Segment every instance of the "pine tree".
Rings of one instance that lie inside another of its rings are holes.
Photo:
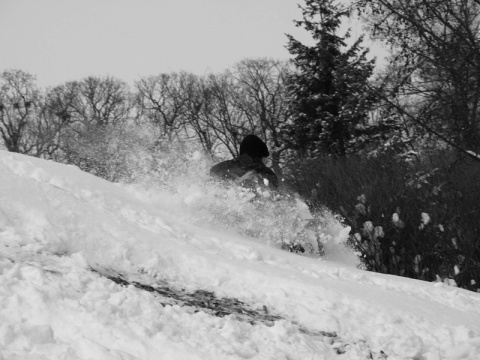
[[[288,35],[289,40],[287,48],[292,55],[296,70],[290,78],[289,87],[290,97],[294,115],[292,123],[287,128],[289,136],[293,139],[294,147],[301,155],[310,157],[322,153],[344,156],[357,150],[355,133],[367,124],[368,116],[375,99],[368,87],[368,81],[374,70],[374,60],[367,60],[366,56],[369,51],[362,47],[363,37],[361,37],[348,48],[345,41],[350,37],[349,31],[343,36],[337,35],[342,19],[349,15],[349,11],[332,0],[305,0],[306,5],[302,8],[303,20],[295,21],[296,26],[302,27],[310,33],[314,41],[312,46],[305,45]]]

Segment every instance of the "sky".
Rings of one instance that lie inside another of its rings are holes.
[[[197,153],[191,153],[185,173],[180,172],[167,186],[145,176],[135,184],[113,184],[71,166],[0,150],[0,328],[0,359],[71,360],[236,360],[240,359],[263,360],[341,360],[478,360],[480,356],[480,293],[460,289],[442,282],[427,282],[361,270],[356,267],[359,259],[344,245],[350,228],[340,225],[329,212],[323,212],[319,228],[325,253],[322,257],[289,253],[264,237],[244,233],[253,204],[242,197],[238,188],[225,189],[206,182],[208,163]],[[265,212],[248,229],[263,224],[262,229],[276,230],[267,220],[275,220],[271,212]],[[232,227],[219,220],[224,213],[238,214],[238,222]],[[284,222],[299,224],[295,213],[299,208],[291,205]],[[234,202],[227,202],[232,193],[238,196]]]
[[[78,80],[88,76],[113,76],[130,83],[144,76],[180,71],[188,71],[199,75],[212,72],[220,72],[246,58],[261,58],[287,59],[291,56],[285,48],[287,33],[302,41],[308,41],[308,34],[294,25],[293,20],[302,18],[296,0],[91,0],[0,0],[0,43],[2,47],[0,59],[0,71],[12,68],[21,69],[37,76],[37,83],[42,86],[53,86],[71,80]],[[357,21],[354,25],[354,36],[360,33],[360,26]],[[375,46],[372,53],[379,52]]]

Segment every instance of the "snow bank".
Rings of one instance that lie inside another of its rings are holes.
[[[0,359],[165,359],[382,359],[480,359],[480,294],[446,286],[362,271],[355,268],[345,250],[331,242],[332,255],[321,259],[292,254],[241,234],[234,229],[212,227],[199,210],[205,198],[204,188],[173,192],[157,188],[145,189],[112,184],[84,173],[73,167],[0,151],[0,351]],[[154,285],[160,283],[185,291],[209,290],[219,298],[237,299],[254,309],[263,309],[282,318],[272,324],[250,324],[233,315],[221,317],[193,306],[163,305],[156,294],[134,286],[123,286],[101,275],[103,270],[120,273],[134,280]],[[341,239],[343,228],[332,228],[328,236]]]

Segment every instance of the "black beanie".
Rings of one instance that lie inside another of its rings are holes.
[[[266,145],[260,138],[256,136],[251,134],[246,136],[242,141],[240,145],[240,155],[245,154],[249,155],[252,158],[257,158],[268,157],[269,153],[268,149]]]

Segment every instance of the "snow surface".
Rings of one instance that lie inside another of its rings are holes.
[[[351,359],[419,359],[429,360],[452,359],[480,359],[480,294],[444,285],[367,272],[357,269],[355,256],[339,242],[347,234],[340,225],[325,247],[326,255],[321,259],[289,253],[264,242],[241,235],[235,230],[214,226],[204,221],[205,209],[197,206],[205,200],[201,189],[174,192],[164,189],[112,184],[81,171],[74,167],[0,151],[0,359]],[[162,304],[156,294],[131,285],[125,286],[102,275],[102,271],[124,274],[150,283],[161,282],[190,293],[199,290],[213,291],[216,297],[236,299],[254,309],[264,309],[283,318],[270,324],[244,321],[234,314],[223,317],[187,306]]]

